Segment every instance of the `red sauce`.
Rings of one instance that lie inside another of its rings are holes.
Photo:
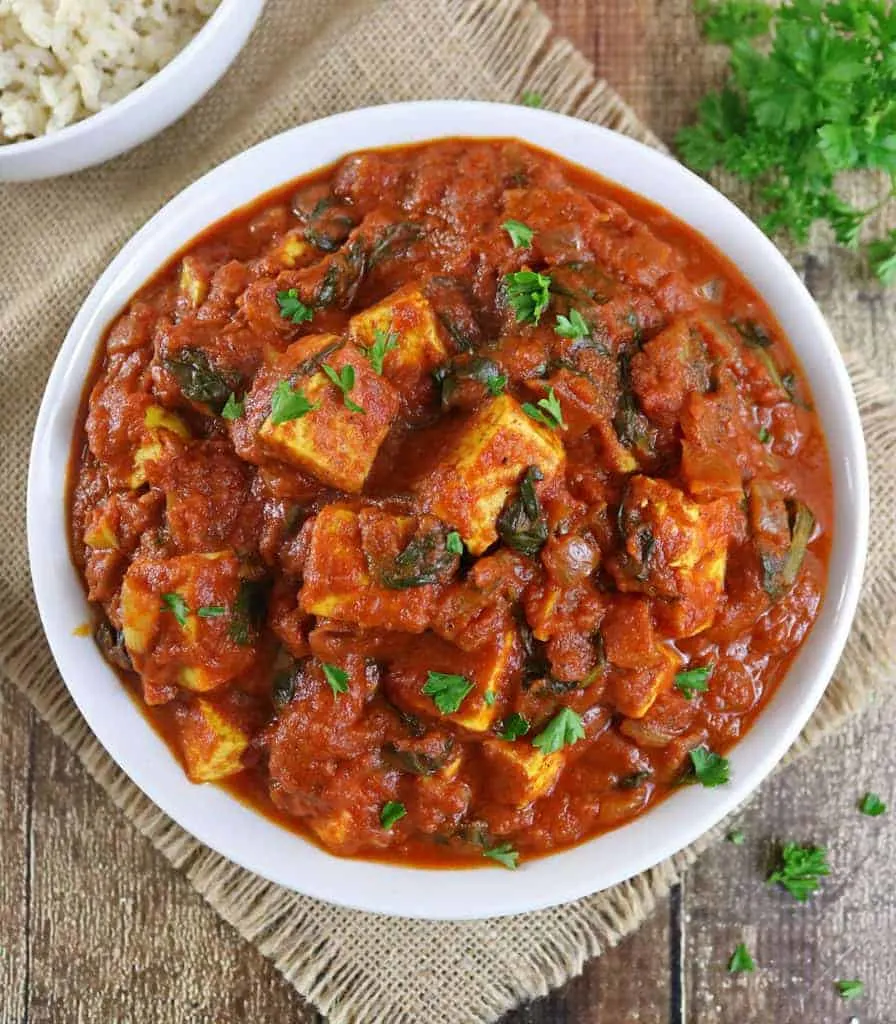
[[[831,479],[824,438],[798,363],[769,310],[736,268],[702,237],[663,210],[578,167],[515,140],[452,140],[358,154],[269,194],[212,227],[157,273],[110,328],[93,374],[72,454],[71,550],[102,620],[97,638],[196,781],[218,780],[255,807],[341,854],[452,866],[509,846],[524,857],[567,846],[631,819],[670,793],[708,752],[723,755],[750,727],[811,628],[823,597],[833,521]]]

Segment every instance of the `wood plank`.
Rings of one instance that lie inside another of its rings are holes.
[[[267,961],[212,911],[109,801],[71,753],[42,725],[35,730],[35,776],[32,826],[35,857],[30,926],[33,941],[30,975],[30,1023],[49,1024],[65,1021],[141,1024],[182,1024],[186,1021],[213,1021],[217,1024],[242,1024],[246,1021],[288,1021],[292,1024],[310,1024],[320,1019]],[[6,1006],[7,1020],[26,1020]]]
[[[16,1024],[25,1019],[29,969],[28,956],[27,903],[30,883],[29,848],[29,800],[31,785],[31,740],[34,716],[26,699],[11,687],[4,685],[0,687],[0,721],[3,725],[3,738],[0,744],[0,867],[0,1023]]]

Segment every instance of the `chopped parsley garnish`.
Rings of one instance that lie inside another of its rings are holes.
[[[501,225],[508,234],[514,247],[519,248],[531,248],[534,231],[525,224],[517,220],[509,219]]]
[[[369,361],[375,373],[382,375],[385,356],[398,347],[398,333],[391,330],[387,332],[377,327],[374,332],[374,343],[368,348],[360,347]]]
[[[577,341],[589,338],[592,330],[577,309],[569,309],[569,316],[558,315],[554,329],[556,334],[562,337]]]
[[[238,400],[233,392],[231,392],[221,412],[222,417],[228,420],[235,420],[241,418],[244,414],[245,409],[243,400]]]
[[[487,689],[483,695],[483,699],[486,705],[490,707],[494,705],[496,700],[496,695],[495,691],[491,689]]]
[[[531,418],[551,429],[555,429],[565,426],[559,401],[556,396],[553,388],[549,388],[547,397],[540,399],[535,406],[531,403],[523,403],[522,410]]]
[[[506,294],[518,322],[538,324],[550,301],[551,277],[527,269],[505,275]]]
[[[283,381],[278,384],[273,393],[271,407],[271,423],[277,425],[303,417],[309,412],[317,408],[317,404],[309,401],[300,389],[293,389],[288,381]]]
[[[395,801],[389,801],[383,805],[380,814],[380,824],[385,829],[390,829],[397,821],[406,816],[407,812],[405,805],[403,803]]]
[[[517,869],[519,858],[519,853],[507,841],[498,845],[488,848],[483,849],[483,855],[498,862],[508,869],[513,870]]]
[[[496,397],[504,392],[508,379],[507,374],[498,374],[500,375],[488,377],[485,382],[490,395]]]
[[[674,684],[688,700],[692,700],[696,692],[706,692],[708,688],[708,681],[713,669],[712,665],[699,667],[677,673],[674,680]]]
[[[439,711],[443,714],[451,714],[457,712],[465,698],[473,688],[473,684],[464,676],[430,671],[422,690],[424,694],[431,696]]]
[[[758,439],[761,444],[767,444],[771,438],[771,434],[767,428],[763,426],[758,432]]]
[[[542,95],[535,91],[523,91],[521,98],[521,104],[528,107],[535,108],[542,108],[544,103]]]
[[[745,842],[745,835],[743,831],[739,829],[735,829],[726,834],[726,840],[734,845],[739,846],[743,845]]]
[[[728,963],[728,973],[753,972],[755,969],[755,964],[745,945],[740,942],[735,949]]]
[[[464,550],[463,542],[462,539],[457,531],[451,531],[447,534],[446,541],[446,549],[453,554],[462,555]]]
[[[700,746],[690,751],[690,758],[697,781],[706,788],[713,788],[728,783],[730,778],[730,764],[728,760],[704,746]]]
[[[365,410],[348,396],[355,384],[355,368],[349,364],[344,365],[339,372],[327,363],[321,363],[321,369],[332,383],[342,392],[345,407],[354,412],[364,414]]]
[[[864,983],[856,978],[851,980],[838,980],[835,982],[840,997],[844,1000],[849,1000],[860,997],[864,994]]]
[[[519,713],[514,712],[503,721],[500,728],[497,733],[499,738],[509,741],[514,741],[525,735],[529,732],[530,725],[526,718]]]
[[[186,626],[189,609],[186,600],[179,594],[175,592],[162,593],[162,610],[168,610],[173,614],[177,622],[182,626]]]
[[[323,673],[327,682],[331,688],[335,697],[348,692],[348,673],[343,669],[328,663],[322,662],[321,665]]]
[[[197,609],[197,615],[202,618],[211,618],[224,616],[227,612],[227,608],[222,605],[212,605],[208,606],[203,606]]]
[[[887,806],[876,793],[869,792],[864,795],[859,805],[859,809],[862,814],[872,817],[877,817],[882,815],[887,811]]]
[[[277,291],[276,296],[281,316],[295,324],[310,321],[313,317],[313,309],[305,304],[299,299],[297,290],[293,288],[285,291]]]
[[[778,867],[769,874],[767,880],[769,884],[781,884],[798,902],[805,902],[820,886],[820,879],[830,873],[826,860],[826,851],[824,847],[805,846],[795,843],[787,843],[780,851]]]
[[[559,751],[566,746],[571,746],[585,737],[585,731],[581,717],[572,709],[568,707],[563,707],[539,734],[533,738],[532,745],[546,755]]]

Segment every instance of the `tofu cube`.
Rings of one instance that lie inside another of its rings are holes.
[[[374,345],[378,330],[393,337],[397,346],[387,353],[383,362],[383,375],[395,384],[400,392],[412,391],[424,379],[428,380],[432,370],[448,358],[448,352],[441,338],[438,320],[429,301],[418,285],[409,285],[400,289],[379,303],[357,314],[350,320],[349,327],[353,341],[367,350]]]
[[[95,550],[107,550],[120,548],[119,542],[115,526],[115,521],[107,502],[94,510],[84,534],[84,544]]]
[[[175,718],[181,752],[189,779],[196,783],[214,781],[240,772],[244,769],[243,756],[248,747],[251,737],[245,717],[233,702],[210,700],[196,697],[177,709]]]
[[[158,405],[149,405],[144,414],[144,430],[139,444],[134,454],[133,469],[128,482],[131,489],[137,489],[147,482],[146,462],[159,460],[164,453],[161,432],[166,431],[186,440],[190,438],[190,432],[184,421],[178,414]]]
[[[340,345],[336,336],[325,335],[304,338],[292,345],[274,367],[282,371],[282,380],[289,380],[299,371],[291,386],[299,388],[314,408],[299,418],[276,424],[269,414],[259,429],[258,438],[263,448],[276,457],[309,473],[326,485],[351,493],[360,493],[380,446],[399,410],[399,398],[394,388],[374,371],[362,353],[353,345]],[[364,412],[353,411],[346,406],[340,389],[318,368],[306,377],[300,373],[303,360],[320,358],[329,346],[337,346],[321,360],[338,372],[350,365],[356,380],[349,396]]]
[[[357,846],[357,833],[358,825],[349,810],[343,809],[332,811],[306,819],[307,825],[323,845],[332,850],[348,852],[347,846],[353,849]]]
[[[483,744],[483,751],[489,765],[488,784],[491,795],[498,802],[516,807],[523,807],[550,793],[564,767],[566,755],[562,752],[544,754],[525,741],[486,740]]]
[[[254,646],[237,644],[229,635],[232,613],[242,583],[240,563],[232,552],[185,555],[163,560],[136,558],[127,569],[121,591],[121,614],[125,645],[136,669],[144,675],[150,693],[169,683],[197,692],[212,690],[246,671],[254,661],[256,653]],[[166,593],[175,595],[183,601],[184,625],[164,599]],[[211,606],[225,608],[225,614],[208,617],[198,615],[198,609]]]
[[[273,255],[275,260],[284,268],[294,268],[300,262],[305,263],[307,256],[314,254],[314,248],[301,237],[301,229],[294,229],[284,236],[275,249]]]
[[[537,466],[547,479],[563,472],[565,460],[563,445],[556,434],[527,416],[515,399],[507,394],[492,398],[470,418],[444,454],[437,468],[422,483],[420,489],[432,512],[459,532],[471,554],[479,555],[497,540],[496,521],[506,501],[529,466]]]
[[[394,553],[401,551],[415,534],[416,521],[413,517],[392,515],[375,508],[358,511],[334,503],[323,508],[312,524],[299,602],[302,612],[351,623],[362,628],[381,628],[420,634],[428,627],[436,592],[434,584],[402,589],[390,589],[374,577],[363,543],[365,529],[376,527],[379,541],[389,540]]]
[[[636,668],[614,667],[609,674],[609,693],[613,704],[618,712],[627,718],[638,719],[645,716],[660,694],[671,688],[682,661],[674,649],[663,644],[657,644],[655,651],[655,663]]]
[[[210,282],[210,277],[207,269],[202,261],[191,255],[186,255],[182,261],[179,282],[179,290],[190,308],[196,309],[201,306],[208,294]]]

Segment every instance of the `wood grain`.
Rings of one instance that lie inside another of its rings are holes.
[[[856,1013],[863,1024],[896,1024],[896,898],[892,884],[896,852],[896,813],[874,821],[857,814],[854,801],[869,787],[896,805],[896,765],[892,737],[896,699],[853,722],[812,756],[768,781],[742,819],[748,842],[741,848],[725,844],[703,856],[682,887],[639,932],[592,964],[564,989],[504,1017],[502,1024],[844,1024]],[[0,1024],[153,1024],[320,1023],[320,1019],[261,956],[222,922],[114,808],[73,757],[33,715],[23,697],[0,688],[0,808]],[[559,31],[574,42],[667,142],[691,115],[697,100],[720,76],[721,53],[700,43],[689,0],[542,0]],[[790,838],[830,845],[833,874],[819,897],[804,907],[762,883],[773,841]],[[731,979],[724,966],[739,941],[748,943],[760,969]],[[837,977],[861,977],[867,984],[868,997],[851,1005],[840,1002],[832,984]]]

